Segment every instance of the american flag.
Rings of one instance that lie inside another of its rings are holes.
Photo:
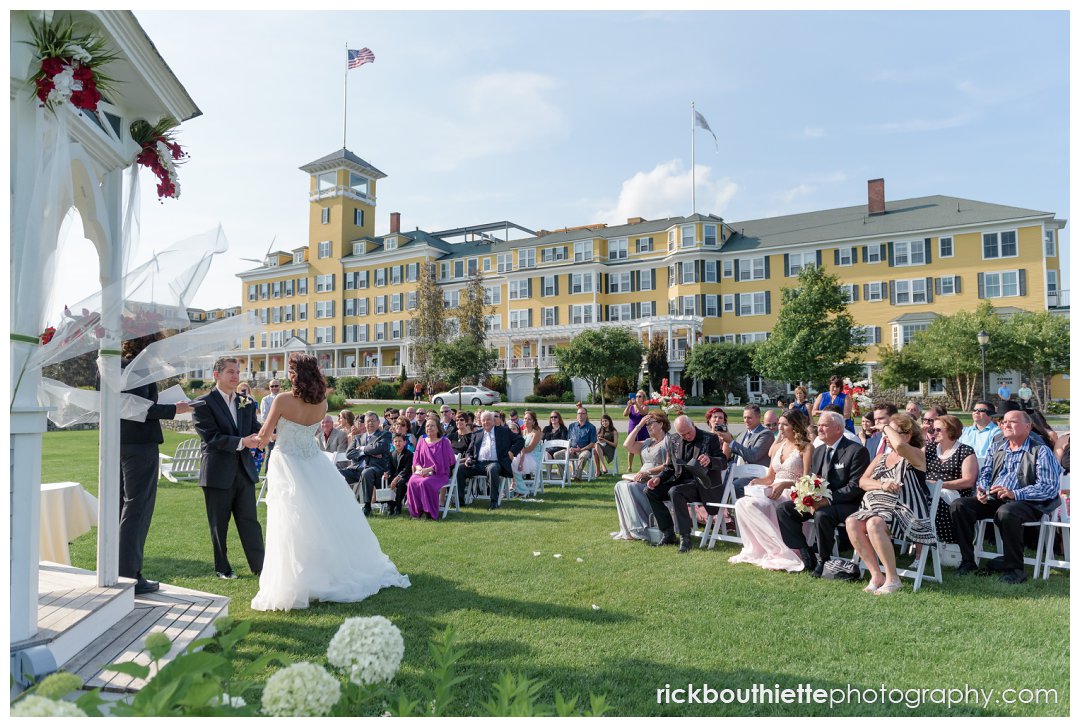
[[[375,59],[375,54],[368,48],[363,48],[358,50],[347,49],[347,69],[355,69],[367,63],[373,63]]]

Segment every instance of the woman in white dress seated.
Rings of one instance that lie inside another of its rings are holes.
[[[326,412],[326,383],[314,356],[294,352],[289,358],[289,379],[292,383],[292,391],[276,397],[259,434],[265,445],[277,428],[276,447],[268,469],[266,552],[258,592],[250,604],[253,611],[305,609],[311,601],[358,602],[389,586],[410,587],[409,578],[399,572],[380,547],[357,500],[335,467],[319,450],[314,435]]]
[[[807,434],[809,419],[799,409],[789,409],[779,416],[779,435],[771,451],[771,462],[766,476],[752,480],[746,489],[746,494],[736,502],[735,511],[743,543],[743,551],[729,558],[730,563],[749,563],[771,570],[801,571],[804,566],[799,553],[786,546],[782,538],[775,510],[789,498],[788,491],[801,476],[809,474],[813,449]]]
[[[621,530],[611,534],[613,539],[644,540],[652,510],[646,495],[646,484],[650,477],[658,475],[663,468],[667,453],[667,435],[672,425],[664,412],[650,412],[642,418],[628,434],[623,445],[629,454],[642,456],[642,468],[636,473],[623,475],[621,480],[615,484],[615,502]],[[638,441],[638,431],[647,427],[648,438]]]
[[[524,439],[525,443],[520,453],[514,458],[512,468],[514,483],[512,490],[512,496],[526,497],[536,494],[538,487],[538,481],[540,474],[540,463],[543,453],[543,448],[539,446],[542,439],[542,432],[534,411],[526,410],[524,414],[523,422],[520,433]],[[525,480],[525,475],[531,475],[530,480]]]

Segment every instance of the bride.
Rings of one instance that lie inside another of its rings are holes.
[[[276,445],[268,467],[266,554],[258,591],[250,606],[256,611],[305,609],[311,601],[358,602],[388,586],[409,587],[409,578],[399,573],[388,557],[383,554],[358,502],[335,466],[318,447],[314,436],[326,413],[326,383],[314,356],[293,352],[288,361],[288,375],[293,391],[275,398],[259,435],[264,447],[277,428]]]

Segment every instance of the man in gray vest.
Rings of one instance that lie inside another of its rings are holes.
[[[744,433],[735,438],[727,431],[715,432],[716,436],[728,444],[732,456],[739,459],[744,464],[760,465],[768,467],[770,463],[770,450],[775,440],[775,434],[761,424],[761,412],[758,404],[750,404],[743,411],[743,421],[746,428]],[[746,485],[754,478],[748,477],[739,477],[732,481],[736,497],[742,497]]]
[[[987,575],[992,571],[1002,572],[1000,580],[1008,584],[1020,584],[1026,580],[1023,556],[1023,525],[1027,522],[1036,522],[1059,506],[1061,467],[1049,447],[1038,443],[1031,435],[1032,419],[1024,411],[1008,411],[1002,420],[1001,427],[1005,440],[993,450],[982,465],[976,485],[976,496],[958,498],[950,506],[950,515],[961,552],[961,562],[956,571],[959,576],[976,571],[974,552],[975,525],[979,519],[993,518],[1001,534],[1003,557],[991,561],[988,569],[979,571],[979,575]]]

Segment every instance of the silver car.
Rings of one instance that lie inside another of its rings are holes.
[[[445,403],[449,404],[458,402],[460,389],[460,400],[471,405],[489,405],[501,402],[499,393],[482,386],[464,386],[454,388],[447,392],[441,392],[434,395],[431,401],[433,405],[440,406]]]

